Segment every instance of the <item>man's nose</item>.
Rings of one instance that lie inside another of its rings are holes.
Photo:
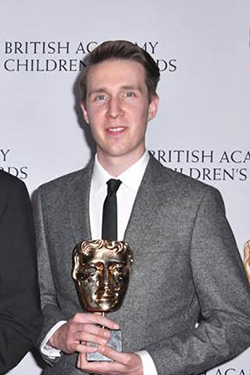
[[[119,98],[111,98],[109,102],[108,113],[109,116],[113,118],[114,118],[118,117],[122,110],[120,100],[119,102]]]

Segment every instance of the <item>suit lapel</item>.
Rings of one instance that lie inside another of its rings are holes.
[[[135,201],[125,233],[124,238],[125,241],[132,245],[134,250],[140,249],[142,241],[149,229],[157,214],[161,205],[160,183],[159,178],[161,175],[161,170],[163,167],[151,156],[139,189]],[[83,240],[88,240],[92,238],[90,225],[89,210],[89,201],[90,189],[93,167],[93,161],[92,159],[86,168],[72,175],[72,178],[68,180],[67,190],[69,213],[69,217],[76,243],[77,243]]]
[[[79,243],[80,241],[87,240],[91,239],[91,234],[89,212],[89,202],[90,188],[92,173],[93,165],[93,161],[91,161],[86,168],[76,174],[72,179],[68,181],[67,190],[68,199],[69,205],[69,216],[72,229],[75,239],[75,243]]]
[[[128,347],[141,347],[144,337],[142,336],[135,336],[133,332],[137,332],[138,319],[146,325],[147,320],[148,308],[150,301],[150,295],[146,292],[147,285],[142,283],[143,274],[150,274],[151,264],[145,261],[145,239],[151,230],[151,226],[159,212],[162,203],[161,184],[162,166],[151,157],[147,167],[139,189],[135,201],[126,231],[125,232],[124,240],[129,243],[134,254],[134,264],[132,268],[132,272],[130,281],[123,305],[118,311],[109,314],[109,318],[113,319],[121,324],[123,335],[125,349]],[[135,306],[140,308],[136,310],[136,320],[135,317]]]
[[[159,177],[159,165],[152,156],[147,167],[135,200],[135,201],[128,224],[127,228],[123,239],[133,246],[134,251],[141,248],[141,243],[149,229],[160,207],[161,203],[161,196],[157,190],[157,181]]]

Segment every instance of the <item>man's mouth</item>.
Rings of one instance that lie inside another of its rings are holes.
[[[121,126],[117,127],[112,127],[107,129],[108,132],[116,134],[117,133],[123,132],[125,129],[125,127],[124,126]]]

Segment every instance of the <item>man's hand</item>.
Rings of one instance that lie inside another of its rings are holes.
[[[51,346],[60,350],[67,354],[71,354],[75,352],[84,353],[96,352],[98,348],[96,347],[91,347],[86,345],[87,341],[93,343],[105,345],[108,341],[110,337],[110,332],[108,329],[119,329],[119,325],[115,323],[111,320],[104,317],[100,315],[89,313],[77,313],[66,323],[60,327],[56,331],[52,336],[49,341],[49,343]],[[108,328],[107,330],[103,327]]]
[[[143,367],[141,359],[137,354],[131,353],[120,353],[109,347],[102,345],[98,347],[98,352],[113,360],[113,362],[88,362],[84,354],[79,354],[78,358],[77,367],[82,370],[86,371],[90,373],[102,374],[117,375],[129,375],[127,374],[136,375],[143,375]]]

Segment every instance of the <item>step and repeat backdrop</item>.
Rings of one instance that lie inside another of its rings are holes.
[[[31,194],[41,184],[61,175],[83,167],[91,156],[91,140],[83,122],[79,108],[78,76],[83,66],[82,59],[96,46],[105,40],[116,39],[128,39],[148,51],[157,62],[161,71],[161,80],[159,86],[160,106],[158,115],[148,126],[147,147],[163,165],[215,186],[221,191],[224,198],[228,217],[234,232],[243,260],[245,246],[245,260],[246,270],[250,268],[249,254],[245,245],[250,238],[250,53],[249,45],[250,0],[132,0],[125,1],[105,0],[0,0],[0,168],[18,177],[25,182]],[[250,375],[250,349],[232,361],[210,371],[210,375]],[[29,353],[17,367],[11,371],[11,375],[41,374],[43,365],[37,354]]]

